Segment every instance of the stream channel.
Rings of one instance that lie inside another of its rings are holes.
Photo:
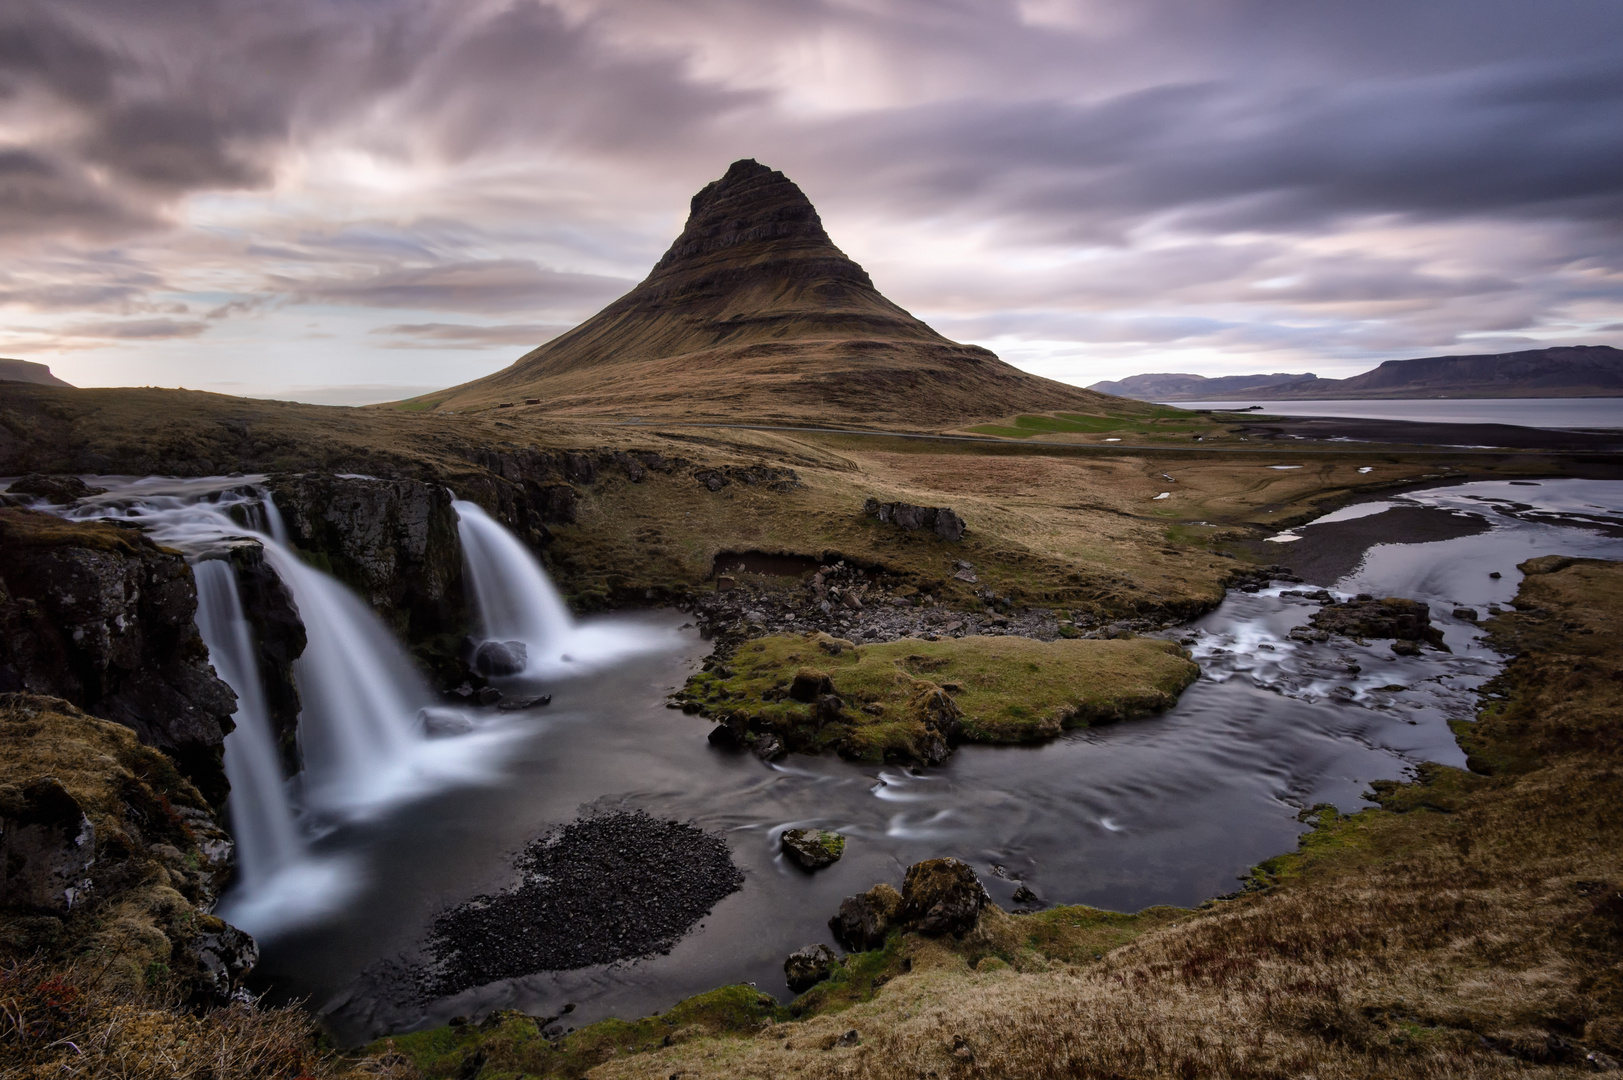
[[[275,545],[274,508],[257,518],[271,563],[290,580],[312,640],[297,670],[305,702],[300,739],[333,741],[330,754],[354,759],[268,794],[280,781],[264,747],[251,752],[246,697],[227,745],[234,789],[230,815],[240,843],[297,846],[251,860],[221,912],[258,936],[264,953],[256,978],[277,1000],[306,999],[347,1043],[505,1008],[556,1016],[571,1002],[570,1023],[646,1015],[702,990],[745,981],[788,1001],[781,963],[793,949],[833,939],[826,924],[843,897],[900,877],[911,862],[949,854],[970,861],[1003,907],[1022,881],[1044,901],[1131,911],[1155,904],[1191,905],[1234,890],[1251,865],[1296,845],[1302,809],[1324,801],[1355,812],[1370,780],[1401,777],[1419,761],[1464,765],[1447,722],[1473,715],[1477,688],[1503,663],[1455,608],[1510,604],[1520,579],[1516,563],[1544,553],[1623,558],[1623,481],[1559,480],[1469,483],[1356,504],[1274,538],[1284,548],[1356,548],[1334,580],[1232,593],[1217,610],[1166,635],[1186,642],[1204,675],[1162,716],[1072,733],[1039,747],[962,746],[944,766],[919,770],[798,756],[771,765],[708,745],[709,721],[666,708],[666,700],[709,651],[681,611],[655,610],[573,622],[535,564],[507,567],[493,594],[543,588],[549,595],[514,607],[508,619],[545,607],[552,621],[507,632],[555,636],[530,674],[500,680],[508,694],[551,693],[549,706],[507,712],[463,707],[434,739],[406,730],[439,702],[395,659],[355,655],[389,650],[361,603]],[[626,809],[690,822],[726,838],[746,881],[664,955],[497,982],[424,1004],[401,992],[389,973],[410,965],[433,917],[452,904],[511,885],[513,855],[528,842],[587,813]],[[203,559],[224,535],[243,534],[220,507],[252,496],[252,480],[176,481],[98,479],[114,489],[71,514],[139,518],[157,537]],[[1306,643],[1289,637],[1318,607],[1301,593],[1323,583],[1342,599],[1361,592],[1426,600],[1451,650],[1400,658],[1383,641]],[[843,859],[813,877],[788,864],[777,848],[780,832],[800,825],[837,829],[849,838]],[[232,610],[216,569],[199,574],[203,629],[227,681]],[[464,545],[472,560],[523,558],[488,518],[473,530],[464,510]],[[1376,515],[1423,516],[1436,528],[1382,530]],[[386,711],[358,729],[352,715],[377,706],[356,696],[388,698]],[[273,813],[244,812],[250,798],[287,804]],[[319,631],[310,607],[335,624]]]

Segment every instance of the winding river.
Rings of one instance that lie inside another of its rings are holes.
[[[505,1007],[551,1016],[572,1002],[571,1023],[650,1013],[711,986],[748,981],[787,1000],[781,961],[800,945],[833,941],[825,923],[844,896],[890,881],[917,859],[954,854],[974,864],[996,900],[1008,907],[1020,882],[1046,901],[1131,910],[1154,904],[1191,905],[1233,890],[1251,865],[1295,845],[1300,811],[1322,801],[1356,811],[1370,780],[1401,777],[1421,760],[1464,765],[1447,723],[1473,714],[1476,689],[1503,661],[1483,646],[1481,629],[1453,609],[1510,604],[1520,578],[1515,563],[1542,553],[1623,558],[1623,481],[1550,480],[1453,485],[1360,504],[1277,537],[1282,549],[1364,516],[1417,509],[1469,523],[1466,534],[1414,544],[1386,537],[1329,587],[1334,594],[1403,595],[1428,602],[1451,650],[1400,658],[1382,642],[1299,642],[1288,635],[1318,607],[1297,584],[1232,595],[1216,610],[1177,632],[1204,671],[1174,709],[1159,717],[1070,734],[1040,747],[963,747],[941,768],[866,767],[831,758],[794,757],[772,765],[708,745],[709,722],[664,706],[709,649],[679,611],[651,611],[577,622],[550,608],[546,662],[506,683],[510,694],[550,692],[551,705],[515,711],[464,709],[437,721],[456,734],[395,744],[386,778],[364,763],[271,796],[245,769],[249,735],[233,733],[234,829],[246,841],[243,791],[286,800],[298,819],[296,851],[280,816],[253,826],[282,852],[267,874],[248,873],[224,910],[262,939],[259,981],[278,998],[305,998],[350,1042]],[[628,808],[693,822],[727,837],[747,882],[665,956],[504,981],[423,1005],[402,994],[390,974],[410,962],[431,918],[451,903],[507,885],[511,855],[528,841],[588,810]],[[419,684],[367,688],[389,665],[345,650],[376,630],[314,579],[293,582],[301,612],[314,603],[350,619],[323,638],[328,652],[298,669],[307,708],[331,710],[327,729],[367,703],[321,706],[323,692],[391,696],[393,711],[419,719],[436,705]],[[222,517],[219,490],[242,480],[124,483],[84,512],[142,517],[160,538],[200,555],[240,526]],[[812,877],[787,864],[776,848],[780,831],[803,824],[838,829],[850,838],[843,860]],[[528,573],[496,524],[463,507],[465,547],[505,561],[508,583]],[[229,651],[230,606],[216,582],[202,591],[218,605],[202,616],[211,649]],[[346,801],[334,792],[357,783],[375,797]],[[259,518],[261,539],[275,548],[275,521]]]

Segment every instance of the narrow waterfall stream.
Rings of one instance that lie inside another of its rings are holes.
[[[288,799],[263,692],[249,625],[243,612],[234,575],[227,562],[210,559],[194,565],[198,596],[197,624],[218,676],[231,686],[237,697],[236,726],[224,746],[224,764],[231,787],[231,827],[237,850],[238,871],[242,892],[259,894],[281,872],[307,858],[307,850]]]

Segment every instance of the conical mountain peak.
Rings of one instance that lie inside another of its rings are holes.
[[[816,254],[845,260],[844,256],[828,237],[813,205],[797,185],[783,174],[749,158],[734,162],[722,178],[710,183],[693,196],[689,216],[683,231],[652,270],[650,281],[694,263],[710,263],[712,256],[745,254],[734,249],[768,246],[783,254]],[[871,281],[856,263],[850,263],[850,276],[871,287]]]
[[[793,180],[753,159],[742,159],[694,195],[683,230],[642,283],[572,330],[534,350],[507,369],[444,393],[435,407],[465,410],[529,397],[554,410],[582,414],[647,413],[789,419],[818,418],[911,425],[959,418],[1000,416],[1020,410],[1086,406],[1099,395],[1020,372],[984,349],[952,342],[880,294],[865,271],[832,243],[813,204]]]

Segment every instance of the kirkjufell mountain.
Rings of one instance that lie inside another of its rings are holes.
[[[539,398],[542,411],[584,416],[719,417],[798,422],[813,420],[908,426],[950,426],[1019,412],[1070,408],[1098,411],[1106,399],[1090,391],[1021,372],[982,347],[952,342],[879,293],[866,272],[831,242],[811,201],[785,174],[746,158],[694,195],[686,227],[642,283],[583,323],[491,376],[417,399],[438,409],[463,410]]]

